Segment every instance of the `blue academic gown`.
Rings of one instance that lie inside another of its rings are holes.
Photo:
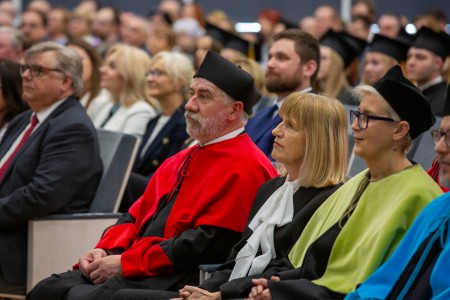
[[[431,272],[429,279],[432,295],[432,299],[450,299],[450,231],[448,227],[450,222],[450,192],[439,197],[428,205],[417,218],[396,250],[386,263],[375,272],[359,287],[353,292],[347,295],[345,299],[349,300],[358,299],[385,299],[390,293],[392,289],[400,277],[404,272],[406,267],[425,239],[426,239],[440,227],[446,224],[447,228],[439,238],[442,249]]]

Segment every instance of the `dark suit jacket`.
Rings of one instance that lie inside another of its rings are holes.
[[[245,127],[245,130],[252,140],[265,155],[272,161],[273,161],[271,154],[273,147],[274,137],[272,134],[272,130],[281,122],[281,118],[278,114],[272,118],[274,112],[273,107],[275,106],[270,106],[260,110],[258,113],[257,113],[250,119]]]
[[[142,159],[140,158],[142,150],[147,141],[151,135],[161,115],[158,116],[149,121],[146,131],[143,137],[133,169],[133,171],[149,178],[167,158],[177,153],[182,149],[183,143],[189,136],[186,131],[186,123],[184,115],[185,111],[184,106],[181,106],[171,117],[149,146]]]
[[[444,82],[442,82],[431,86],[424,90],[423,91],[424,96],[427,98],[430,104],[433,114],[437,116],[443,116],[444,110],[445,99],[445,95],[447,90],[447,84]]]
[[[216,291],[220,290],[222,299],[233,299],[247,296],[252,285],[251,279],[256,278],[268,278],[282,271],[292,269],[293,267],[288,258],[288,254],[298,239],[309,220],[314,213],[331,194],[339,188],[342,184],[324,188],[308,188],[300,187],[294,195],[294,214],[292,222],[282,227],[275,228],[274,237],[274,242],[276,250],[276,258],[272,259],[262,274],[258,274],[235,279],[231,281],[228,281],[235,264],[235,260],[239,252],[253,233],[249,227],[246,227],[239,242],[234,246],[226,263],[221,266],[219,270],[213,273],[212,277],[204,282],[200,287],[209,291]],[[285,181],[285,177],[278,177],[268,181],[261,186],[254,200],[247,224],[249,224],[258,211],[269,198]],[[261,253],[259,249],[258,255]]]
[[[0,268],[4,278],[12,284],[25,284],[26,272],[27,240],[27,221],[31,219],[44,216],[53,213],[75,213],[87,211],[94,195],[101,176],[102,168],[96,131],[91,121],[78,101],[75,97],[70,97],[59,105],[28,139],[13,159],[0,182]],[[17,137],[22,132],[29,122],[32,111],[28,110],[13,119],[0,146],[0,157],[3,157]]]

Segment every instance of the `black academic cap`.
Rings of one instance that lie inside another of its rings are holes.
[[[417,87],[410,81],[403,76],[400,66],[397,65],[393,67],[378,81],[373,86],[383,97],[400,117],[403,120],[407,121],[410,126],[409,132],[412,139],[413,139],[431,127],[435,122],[435,118],[431,110],[430,104],[427,99]]]
[[[254,80],[252,76],[237,66],[218,54],[208,50],[204,60],[193,77],[201,77],[213,83],[234,99],[243,102],[244,106],[244,110],[247,114],[251,114],[253,105],[256,104],[261,96],[254,85]]]
[[[395,39],[392,39],[382,35],[376,34],[373,39],[368,48],[368,52],[379,52],[394,58],[399,62],[405,61],[407,56],[407,52],[409,48],[408,45]]]
[[[223,46],[226,41],[228,36],[226,32],[220,28],[215,25],[211,23],[207,22],[206,25],[206,35],[210,36],[218,41],[219,41]]]
[[[450,39],[448,35],[444,32],[436,32],[426,27],[421,27],[417,33],[411,47],[420,48],[426,49],[432,52],[441,57],[445,60],[446,57],[450,55]]]
[[[407,46],[411,46],[414,40],[414,36],[415,37],[413,34],[409,34],[403,26],[395,39],[403,43],[409,45]]]
[[[285,29],[299,29],[298,23],[297,23],[294,21],[283,18],[280,20],[280,24],[281,22],[285,27]]]
[[[450,114],[450,83],[447,88],[445,104],[444,105],[444,111],[443,116],[449,116]]]
[[[347,68],[351,63],[359,54],[352,46],[352,45],[347,42],[342,33],[336,32],[331,29],[330,28],[320,40],[320,45],[329,47],[336,51],[340,55],[343,60],[344,64],[344,68]]]
[[[229,32],[227,32],[227,38],[224,44],[224,48],[226,48],[233,49],[242,53],[247,57],[259,61],[261,60],[261,45],[248,41],[237,35]]]
[[[340,32],[340,33],[346,41],[346,42],[352,46],[354,50],[356,50],[358,54],[361,54],[365,49],[368,43],[364,40],[352,35],[345,32]]]

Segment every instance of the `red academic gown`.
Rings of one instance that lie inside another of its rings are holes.
[[[427,172],[434,180],[440,187],[444,193],[447,193],[450,189],[447,188],[440,185],[439,178],[440,165],[436,157],[433,161],[432,165],[428,171]]]
[[[112,254],[121,254],[121,261],[124,278],[110,278],[104,283],[95,286],[81,276],[78,270],[67,272],[50,277],[38,284],[28,296],[30,300],[39,299],[43,296],[53,299],[66,299],[63,295],[68,295],[68,299],[109,299],[116,290],[127,288],[138,288],[176,291],[186,284],[198,284],[198,265],[206,263],[220,263],[225,261],[233,245],[238,241],[246,223],[256,192],[261,184],[278,174],[268,159],[256,146],[245,133],[234,138],[202,147],[194,146],[182,151],[165,161],[152,177],[144,194],[130,207],[129,212],[119,219],[116,224],[106,229],[96,248],[102,248]],[[179,189],[168,203],[166,196],[172,194],[180,178],[180,169],[183,169],[183,181]],[[189,163],[185,163],[189,156]]]
[[[152,178],[143,196],[130,208],[129,213],[135,222],[120,223],[109,228],[104,234],[96,248],[102,248],[109,251],[124,250],[121,260],[124,277],[145,276],[153,276],[163,274],[170,274],[174,271],[177,251],[177,240],[187,235],[195,235],[191,230],[203,226],[210,226],[227,229],[237,232],[243,231],[257,190],[262,183],[276,176],[276,172],[264,155],[251,141],[246,133],[232,139],[202,147],[196,145],[167,160],[158,170]],[[171,210],[167,217],[162,236],[151,236],[140,233],[154,216],[161,198],[170,193],[175,184],[182,164],[189,154],[191,156],[189,165],[185,173],[184,180]],[[191,261],[202,263],[202,257],[205,253],[196,253],[200,256],[190,256]]]

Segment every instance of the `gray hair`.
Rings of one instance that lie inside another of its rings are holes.
[[[161,59],[161,60],[168,75],[174,82],[181,81],[183,84],[182,92],[185,98],[188,98],[189,94],[189,89],[192,79],[194,72],[193,65],[189,58],[185,55],[181,53],[174,52],[168,51],[163,51],[158,53],[153,57],[151,61],[151,65],[158,60]]]
[[[372,86],[364,84],[362,84],[357,86],[353,89],[352,94],[357,101],[360,102],[362,97],[367,94],[372,94],[376,95],[380,97],[386,102],[387,106],[387,112],[390,118],[394,119],[396,121],[401,121],[400,117],[397,113],[391,106],[385,98]]]
[[[390,118],[394,119],[396,121],[401,121],[401,119],[397,112],[396,112],[386,100],[373,86],[363,84],[357,86],[353,89],[352,94],[357,101],[360,102],[362,97],[367,94],[373,94],[378,96],[386,102],[387,106],[387,112]],[[399,145],[406,155],[410,152],[413,146],[413,141],[409,133],[408,133],[400,143]]]
[[[22,33],[17,29],[13,27],[7,26],[0,26],[0,33],[5,33],[9,34],[11,44],[14,50],[19,51],[23,51],[24,45],[24,39]]]
[[[37,44],[33,46],[26,52],[25,57],[26,62],[32,59],[38,55],[45,52],[54,52],[55,54],[58,66],[56,68],[60,69],[63,74],[72,78],[72,87],[74,92],[74,96],[81,97],[83,93],[82,68],[82,60],[80,55],[73,50],[67,47],[58,44],[54,42],[43,42]]]

